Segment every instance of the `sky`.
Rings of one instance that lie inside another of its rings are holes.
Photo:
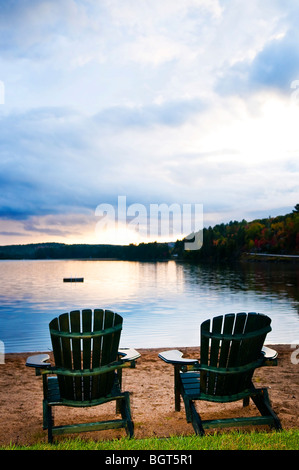
[[[244,219],[248,221],[288,213],[299,203],[299,34],[298,30],[299,6],[297,0],[162,0],[0,0],[0,245],[48,242],[79,243],[134,243],[153,241],[158,237],[149,230],[153,207],[177,208],[176,216],[183,218],[185,208],[202,208],[202,217],[198,218],[204,226]],[[159,231],[160,239],[181,239],[186,234],[182,227],[175,232],[169,221],[169,233]]]

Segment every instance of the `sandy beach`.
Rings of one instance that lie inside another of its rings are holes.
[[[193,434],[193,427],[186,422],[184,406],[179,413],[174,410],[173,377],[173,367],[158,359],[158,353],[164,349],[138,349],[141,354],[135,369],[125,369],[123,375],[123,389],[131,392],[131,405],[135,428],[135,439],[154,436],[165,437],[172,435]],[[14,444],[30,444],[38,442],[47,442],[47,433],[42,428],[42,378],[35,376],[35,370],[25,366],[26,358],[34,353],[5,354],[5,364],[0,364],[0,445]],[[298,410],[299,388],[299,354],[289,345],[269,345],[279,353],[277,366],[260,368],[255,372],[254,381],[257,387],[267,386],[273,407],[280,419],[284,429],[299,428],[299,414]],[[64,407],[55,407],[55,424],[75,422],[82,422],[95,419],[111,419],[114,415],[115,405],[111,403],[103,406],[84,409],[75,409]],[[203,418],[210,419],[221,416],[236,417],[244,412],[241,402],[224,405],[202,402],[197,405]],[[82,437],[98,440],[118,438],[125,436],[125,431],[121,429],[81,434]],[[200,356],[199,348],[179,348],[185,356],[196,358]],[[256,415],[256,407],[251,403],[245,412]],[[65,439],[62,435],[56,439]],[[245,428],[250,431],[251,427]]]

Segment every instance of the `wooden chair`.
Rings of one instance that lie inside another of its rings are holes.
[[[256,388],[253,384],[252,379],[255,369],[262,366],[277,364],[277,355],[276,351],[263,347],[264,341],[268,332],[271,331],[271,319],[265,315],[254,313],[239,313],[215,317],[212,321],[208,320],[201,325],[201,333],[200,362],[196,359],[183,358],[181,352],[177,350],[168,351],[158,354],[161,359],[174,366],[175,390],[175,410],[180,411],[180,396],[182,396],[185,406],[187,422],[191,422],[196,434],[203,435],[205,429],[212,428],[251,425],[269,425],[277,429],[281,429],[280,421],[271,407],[267,388]],[[261,414],[253,417],[228,418],[203,421],[195,407],[195,400],[203,400],[221,403],[243,400],[243,405],[248,406],[250,397]]]
[[[43,427],[48,430],[48,441],[52,443],[53,435],[86,431],[93,431],[124,427],[129,437],[133,437],[134,429],[133,422],[131,417],[129,392],[121,392],[122,368],[135,365],[135,361],[140,355],[137,351],[130,349],[119,350],[119,343],[123,320],[121,316],[108,310],[97,309],[93,310],[78,310],[63,314],[51,321],[49,326],[55,363],[53,367],[48,361],[50,355],[42,355],[32,356],[27,359],[26,366],[35,367],[37,375],[43,375]],[[85,407],[100,405],[113,400],[117,400],[117,411],[121,413],[121,419],[81,424],[72,424],[61,426],[54,426],[54,420],[52,414],[52,407],[56,406]]]

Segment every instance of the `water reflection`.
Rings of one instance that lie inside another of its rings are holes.
[[[233,291],[251,291],[266,296],[271,295],[299,302],[299,270],[297,266],[292,264],[241,263],[233,266],[219,266],[211,268],[209,266],[187,265],[183,265],[184,275],[187,284],[195,283],[208,286],[212,289],[227,289]]]
[[[257,311],[268,314],[272,319],[273,330],[268,337],[268,343],[289,343],[299,339],[299,274],[296,265],[286,264],[243,264],[237,267],[213,267],[184,264],[173,261],[164,262],[80,261],[44,261],[0,261],[0,270],[2,282],[0,288],[0,340],[4,341],[6,352],[46,350],[51,348],[48,332],[48,323],[55,315],[78,308],[91,308],[98,307],[111,308],[123,315],[125,320],[122,341],[123,346],[131,345],[135,347],[176,347],[197,345],[199,341],[199,325],[207,318],[223,313],[243,311]],[[63,277],[84,277],[84,283],[63,283]]]

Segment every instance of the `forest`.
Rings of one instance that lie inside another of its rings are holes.
[[[138,245],[131,244],[129,245],[101,245],[79,244],[47,243],[1,246],[0,249],[0,259],[107,259],[130,260],[146,260],[169,259],[171,255],[168,243],[154,243],[142,243]]]
[[[285,215],[254,220],[250,222],[243,220],[241,222],[235,221],[231,221],[226,224],[222,223],[214,226],[203,229],[203,244],[201,249],[197,251],[188,251],[184,250],[184,241],[177,241],[174,250],[178,257],[187,260],[200,262],[205,261],[217,262],[238,260],[248,253],[259,253],[283,255],[299,255],[299,204],[297,204],[292,212]]]
[[[145,243],[125,245],[99,245],[77,244],[71,245],[60,243],[42,243],[36,244],[0,246],[0,259],[108,259],[131,260],[160,260],[175,259],[192,262],[209,262],[213,263],[226,262],[232,262],[242,259],[246,253],[259,253],[285,255],[299,255],[299,204],[297,204],[292,212],[288,214],[264,219],[257,219],[249,222],[245,220],[219,224],[203,229],[203,244],[200,250],[189,251],[185,250],[183,239],[168,243]]]

